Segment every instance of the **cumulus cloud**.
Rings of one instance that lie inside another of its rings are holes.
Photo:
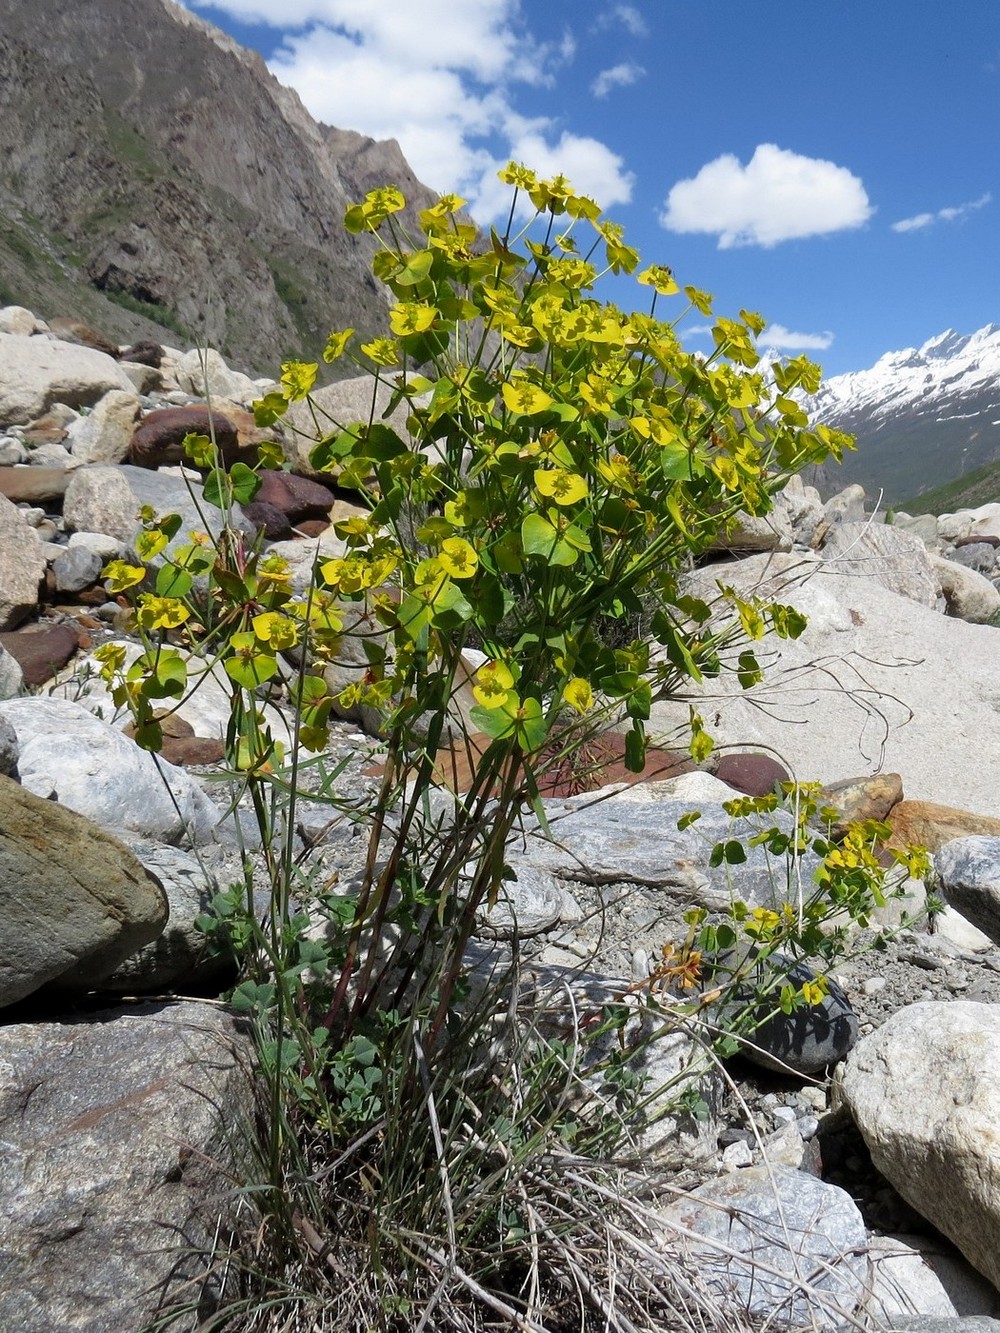
[[[891,223],[891,229],[899,234],[926,228],[938,221],[952,222],[963,220],[972,212],[989,205],[992,201],[992,194],[985,193],[977,199],[958,206],[942,208],[934,212],[925,212]]]
[[[826,350],[832,345],[834,334],[828,331],[821,333],[807,333],[792,331],[780,324],[770,324],[764,329],[758,341],[760,346],[782,351],[805,350]]]
[[[704,165],[694,178],[678,181],[670,191],[659,222],[669,231],[717,235],[720,250],[751,244],[770,248],[783,241],[827,234],[861,226],[874,212],[861,180],[845,168],[823,159],[811,158],[771,144],[760,144],[746,166],[733,154],[725,154]]]
[[[591,86],[591,91],[596,98],[605,98],[613,88],[630,86],[645,75],[645,69],[638,65],[630,62],[624,62],[599,72]]]
[[[522,19],[518,0],[467,0],[458,7],[450,0],[223,0],[187,0],[190,6],[218,8],[243,21],[271,24],[285,35],[268,65],[278,79],[295,90],[315,119],[379,139],[396,139],[418,177],[438,192],[455,191],[468,198],[473,215],[486,223],[507,207],[508,196],[493,179],[496,169],[513,157],[544,173],[563,171],[580,191],[593,194],[604,206],[629,200],[632,180],[621,159],[601,142],[564,132],[545,117],[527,118],[517,113],[517,85],[547,86],[576,53],[570,33],[551,43],[537,40]]]

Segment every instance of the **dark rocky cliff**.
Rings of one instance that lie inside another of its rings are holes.
[[[369,272],[373,241],[346,235],[341,224],[345,208],[378,183],[395,182],[416,206],[425,207],[435,196],[417,182],[395,142],[381,143],[314,123],[295,94],[277,83],[259,57],[169,0],[0,0],[0,303],[27,304],[43,317],[71,314],[96,322],[112,336],[129,338],[154,334],[176,341],[203,339],[255,371],[271,371],[282,355],[317,353],[331,328],[349,325],[366,332],[375,329],[384,300]]]

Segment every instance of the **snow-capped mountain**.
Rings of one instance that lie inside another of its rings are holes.
[[[1000,459],[1000,324],[991,324],[967,336],[948,329],[919,347],[885,354],[871,368],[832,377],[808,403],[811,416],[857,437],[858,452],[848,456],[842,469],[831,469],[823,479],[824,487],[858,480],[873,498],[882,489],[886,503],[897,503]]]

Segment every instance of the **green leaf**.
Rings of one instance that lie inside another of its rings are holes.
[[[224,664],[226,672],[235,683],[245,689],[252,690],[264,683],[275,675],[278,669],[278,664],[275,657],[262,653],[256,653],[249,656],[237,655],[227,659]]]
[[[393,275],[393,282],[403,286],[414,286],[426,280],[430,273],[434,259],[434,252],[429,249],[417,251],[405,256],[406,261],[404,266]]]
[[[172,564],[168,564],[161,567],[157,574],[155,588],[157,595],[184,598],[192,589],[194,582],[193,578],[186,570],[178,568]]]
[[[492,739],[497,740],[513,735],[514,731],[514,720],[503,708],[487,709],[480,705],[476,704],[469,709],[470,719],[477,729]]]
[[[559,534],[553,525],[539,513],[531,513],[524,518],[521,527],[521,538],[523,550],[526,555],[539,556],[548,560],[559,541]]]
[[[627,769],[632,772],[642,772],[645,766],[646,749],[647,743],[645,734],[642,730],[631,729],[625,735],[625,764]]]
[[[763,680],[763,673],[753,652],[748,649],[740,653],[738,661],[738,679],[742,689],[749,689]]]
[[[702,811],[691,811],[677,819],[677,827],[678,831],[683,831],[689,827],[695,822],[702,817]]]

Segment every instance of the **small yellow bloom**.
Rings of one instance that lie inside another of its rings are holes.
[[[561,468],[535,470],[534,484],[541,495],[554,500],[557,505],[570,505],[584,498],[588,492],[587,481],[580,475]]]
[[[504,705],[514,684],[514,678],[509,668],[503,662],[488,662],[479,668],[473,688],[473,695],[481,705],[488,709],[498,708]]]
[[[442,569],[454,579],[468,579],[474,577],[479,563],[479,557],[472,545],[461,537],[449,537],[442,542],[438,558]]]
[[[585,678],[575,677],[569,681],[562,691],[563,700],[582,715],[592,707],[594,699],[593,691],[589,682]]]

